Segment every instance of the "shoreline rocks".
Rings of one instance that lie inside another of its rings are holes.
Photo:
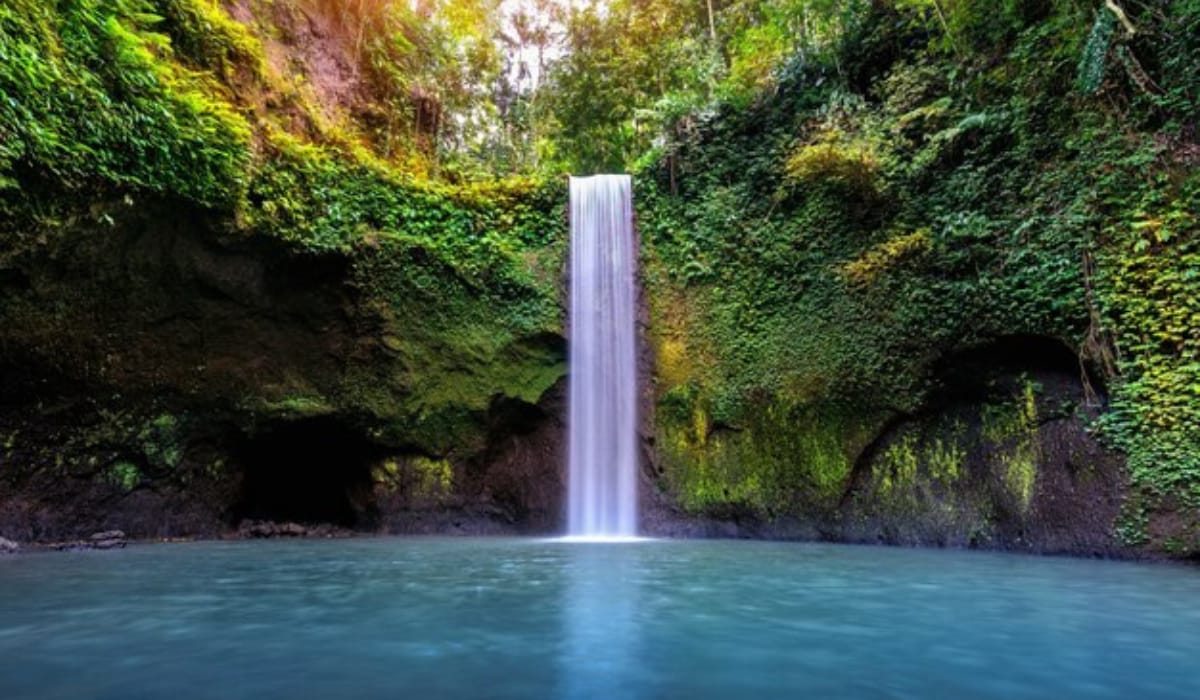
[[[120,530],[108,530],[94,533],[85,540],[76,540],[49,544],[48,548],[59,551],[111,550],[124,548],[128,543],[125,533]]]
[[[119,530],[111,530],[92,534],[88,540],[94,549],[103,549],[124,548],[127,543],[126,537],[124,532]]]
[[[345,538],[354,536],[355,532],[331,524],[325,523],[307,526],[292,522],[257,521],[247,520],[239,524],[237,535],[244,539],[306,538]]]

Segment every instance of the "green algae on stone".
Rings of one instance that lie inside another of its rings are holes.
[[[412,459],[410,463],[412,468],[418,476],[416,491],[417,495],[429,498],[436,498],[451,494],[453,487],[453,469],[449,461],[445,459],[435,459],[419,456]]]
[[[873,463],[871,485],[867,498],[878,502],[877,506],[885,511],[914,516],[920,513],[939,513],[946,510],[955,510],[964,505],[961,480],[965,477],[968,437],[966,427],[959,419],[942,419],[906,425]]]
[[[441,500],[453,494],[454,488],[454,469],[450,460],[443,458],[434,458],[421,455],[388,458],[376,464],[371,470],[372,482],[385,494],[394,495],[404,491],[406,496],[429,500]]]
[[[1033,382],[1027,379],[1021,385],[1020,392],[1011,401],[1001,404],[986,404],[981,413],[981,434],[992,450],[992,456],[1002,473],[1004,482],[1009,491],[1017,500],[1022,510],[1028,510],[1033,497],[1041,453],[1036,388]]]
[[[685,508],[698,513],[730,505],[744,507],[765,517],[796,513],[805,508],[827,512],[835,508],[851,474],[854,458],[864,445],[871,428],[862,418],[847,415],[835,407],[822,411],[811,407],[794,407],[778,403],[747,411],[744,422],[735,426],[709,425],[704,408],[698,407],[684,420],[660,414],[657,439],[666,473],[666,484]]]

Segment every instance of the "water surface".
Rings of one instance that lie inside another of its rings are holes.
[[[478,698],[723,698],[744,697],[877,698],[1200,698],[1200,572],[1193,568],[972,553],[749,542],[647,542],[608,544],[498,539],[365,539],[341,541],[203,543],[133,547],[123,551],[40,554],[0,559],[0,698]]]

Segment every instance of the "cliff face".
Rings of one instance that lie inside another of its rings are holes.
[[[762,421],[745,428],[707,427],[707,433],[679,435],[670,418],[662,418],[660,432],[673,441],[660,450],[661,487],[694,516],[683,519],[669,508],[658,512],[652,526],[663,533],[807,539],[915,546],[944,546],[1103,556],[1134,553],[1119,535],[1129,483],[1124,457],[1101,443],[1091,430],[1106,401],[1084,385],[1078,361],[1065,347],[1043,338],[1011,337],[945,360],[929,378],[936,388],[911,411],[898,411],[885,401],[859,403],[861,417],[838,412],[772,407]]]
[[[1154,552],[1193,557],[1199,545],[1195,372],[1194,257],[1197,244],[1196,85],[1176,57],[1197,55],[1194,11],[1174,2],[1170,13],[1140,18],[1151,29],[1109,47],[1112,16],[1055,3],[1028,4],[996,35],[962,33],[953,51],[941,53],[889,3],[874,3],[832,63],[797,59],[780,72],[776,89],[748,106],[728,107],[688,122],[639,180],[639,213],[649,310],[648,339],[656,362],[653,478],[668,506],[659,527],[754,535],[792,535],[876,542],[972,545],[1073,553]],[[700,526],[675,523],[671,508],[705,520]],[[1138,68],[1154,65],[1157,87],[1149,88]],[[1105,74],[1107,51],[1127,58]]]
[[[254,519],[323,522],[365,530],[545,531],[558,526],[561,508],[560,407],[565,364],[560,289],[563,193],[527,180],[450,185],[419,178],[380,147],[372,110],[381,97],[351,50],[346,28],[324,3],[106,2],[102,3],[13,3],[0,10],[0,42],[9,57],[0,73],[5,100],[0,110],[0,236],[0,370],[3,376],[0,529],[19,539],[61,539],[112,527],[136,536],[213,535]]]
[[[349,252],[302,254],[272,238],[245,237],[208,211],[160,202],[119,202],[9,266],[2,285],[4,495],[0,529],[19,540],[68,540],[104,528],[141,537],[223,534],[245,520],[326,522],[350,529],[395,532],[553,532],[561,527],[564,488],[565,342],[550,313],[546,325],[513,332],[482,290],[450,293],[460,280],[407,250],[375,242]],[[1106,402],[1102,384],[1082,372],[1078,358],[1060,341],[1014,335],[941,360],[930,368],[929,394],[907,411],[893,406],[889,396],[793,407],[766,395],[748,407],[746,424],[720,424],[705,415],[679,415],[679,399],[661,389],[684,361],[648,343],[643,498],[649,532],[668,535],[815,538],[842,541],[989,547],[1089,554],[1119,554],[1118,525],[1129,482],[1122,457],[1103,448],[1087,429]],[[385,284],[384,271],[403,263],[421,272],[421,284]],[[650,317],[646,338],[670,326],[670,320]]]
[[[220,219],[177,203],[151,201],[107,207],[101,221],[65,229],[57,240],[9,265],[0,289],[3,348],[4,501],[0,525],[11,537],[55,540],[109,527],[140,536],[219,533],[245,518],[329,522],[354,528],[422,529],[427,515],[455,507],[476,513],[502,530],[547,529],[557,524],[561,486],[558,434],[564,346],[553,298],[539,322],[514,328],[493,305],[518,303],[479,292],[414,246],[382,239],[354,251],[305,256],[274,240],[219,233]],[[396,270],[402,264],[420,272],[415,280]]]
[[[22,0],[0,11],[0,41],[14,55],[48,55],[55,68],[0,66],[0,137],[0,535],[21,540],[68,539],[111,528],[139,537],[222,534],[248,520],[295,521],[382,532],[555,532],[563,522],[566,358],[564,328],[565,187],[523,179],[451,184],[414,177],[381,147],[373,88],[317,4],[171,2],[159,3],[165,23],[148,27],[126,4],[81,4],[69,13]],[[1187,388],[1197,324],[1191,314],[1197,174],[1182,135],[1150,122],[1122,131],[1091,102],[1062,95],[1070,76],[1039,74],[1040,59],[1078,37],[1023,34],[973,82],[950,86],[883,6],[862,25],[874,64],[845,60],[843,76],[799,68],[757,103],[712,115],[636,176],[643,284],[643,502],[648,532],[1002,548],[1093,555],[1193,555],[1200,547]]]

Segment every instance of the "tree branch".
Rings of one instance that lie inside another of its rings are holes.
[[[1137,30],[1130,20],[1125,12],[1120,6],[1116,4],[1115,0],[1105,0],[1105,7],[1113,13],[1124,27],[1130,37],[1137,34]]]

